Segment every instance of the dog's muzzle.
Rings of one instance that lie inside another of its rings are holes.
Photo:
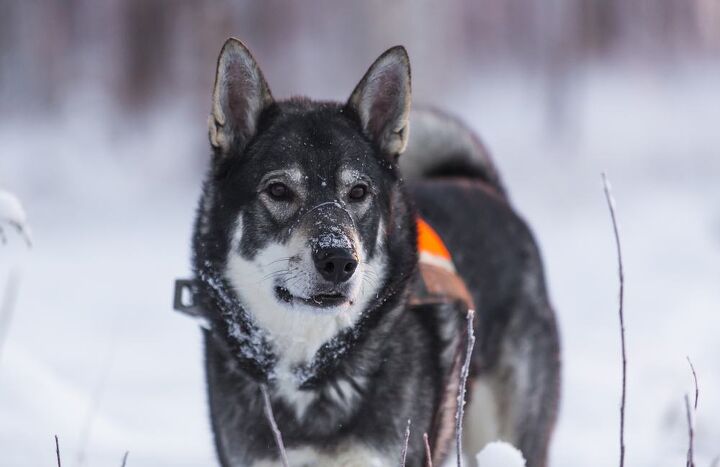
[[[312,252],[312,258],[316,271],[324,280],[336,285],[346,282],[352,277],[356,270],[359,262],[357,251],[351,239],[351,235],[348,230],[354,229],[354,222],[349,212],[337,202],[325,202],[313,208],[305,214],[313,214],[306,217],[306,222],[311,226],[308,230],[310,235],[309,246]]]

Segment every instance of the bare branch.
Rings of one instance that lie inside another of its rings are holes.
[[[407,425],[405,433],[404,438],[403,448],[401,452],[401,459],[400,466],[403,467],[405,466],[408,449],[409,439],[410,435],[410,431],[411,419],[408,419]]]
[[[710,467],[720,467],[720,456],[716,456],[718,457],[714,458],[710,465]]]
[[[279,430],[275,419],[266,385],[262,384],[260,386],[262,395],[264,402],[264,409],[266,417],[271,427],[275,440],[276,445],[280,456],[283,467],[289,467],[286,450],[285,449],[280,430]]]
[[[426,463],[426,467],[433,467],[432,456],[429,440],[428,435],[427,433],[423,433],[423,438],[425,449]]]
[[[92,434],[95,420],[100,410],[103,397],[106,391],[107,383],[112,369],[119,338],[118,332],[114,332],[110,341],[100,369],[96,384],[92,391],[82,423],[79,431],[79,435],[77,457],[77,466],[81,467],[85,465],[87,450]],[[120,329],[117,325],[112,329]]]
[[[54,436],[55,440],[56,454],[57,463],[57,467],[62,467],[60,453],[58,436],[56,435]]]
[[[475,339],[473,326],[474,310],[470,309],[467,313],[467,344],[465,358],[460,375],[460,384],[458,389],[456,419],[456,435],[457,457],[457,467],[463,467],[464,463],[463,461],[462,440],[464,409],[466,388],[473,347],[474,347]]]
[[[127,460],[129,453],[129,451],[126,451],[123,456],[122,461],[121,467],[126,467]]]
[[[625,453],[625,442],[624,438],[625,426],[625,416],[627,381],[627,359],[625,333],[624,312],[624,273],[621,246],[619,231],[615,211],[615,203],[612,197],[609,183],[606,174],[602,173],[603,186],[605,196],[610,213],[615,240],[617,256],[619,281],[619,312],[622,361],[622,388],[620,412],[620,456],[619,463],[620,467],[624,467]]]
[[[685,403],[688,427],[689,445],[688,449],[686,467],[694,467],[694,432],[693,419],[690,408],[689,396],[686,393],[685,398]],[[690,366],[692,372],[695,390],[694,405],[694,410],[697,411],[699,396],[699,388],[697,374],[693,364],[688,355],[686,358]]]
[[[694,410],[697,411],[699,396],[699,388],[697,374],[696,372],[693,364],[688,355],[686,358],[690,366],[692,372],[694,383],[695,391],[694,406]]]
[[[689,445],[687,455],[686,467],[694,467],[694,431],[689,398],[687,394],[684,397],[685,402],[687,419],[688,427]]]

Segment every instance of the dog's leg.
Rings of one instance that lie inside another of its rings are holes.
[[[497,440],[509,442],[522,451],[529,467],[546,467],[549,440],[557,413],[560,371],[558,334],[552,310],[542,299],[531,305],[520,305],[512,308],[512,318],[505,331],[498,360],[491,369],[478,377],[472,390],[469,409],[465,424],[464,439],[467,457],[472,458],[470,465],[475,465],[474,456],[486,443]]]
[[[501,438],[510,442],[523,452],[528,467],[545,467],[547,463],[548,445],[558,411],[560,377],[559,340],[554,314],[544,298],[540,298],[528,304],[521,304],[515,309],[513,318],[509,324],[503,343],[500,364],[497,371],[496,392],[500,397],[499,408],[504,415],[501,425]]]
[[[472,458],[489,442],[499,439],[500,433],[500,423],[498,409],[498,400],[494,382],[489,374],[475,378],[469,390],[469,404],[466,410],[463,431],[463,447],[467,457]],[[469,463],[474,466],[474,459]]]

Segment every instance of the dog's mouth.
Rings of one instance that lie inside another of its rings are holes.
[[[313,295],[308,298],[300,297],[291,294],[289,290],[283,287],[276,287],[275,291],[278,298],[282,301],[290,304],[294,303],[298,303],[317,308],[330,308],[339,306],[348,303],[352,304],[351,300],[347,296],[337,292],[321,293]]]

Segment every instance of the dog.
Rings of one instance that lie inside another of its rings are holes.
[[[546,290],[540,256],[528,226],[516,215],[489,155],[474,133],[454,118],[430,109],[411,110],[411,83],[408,53],[400,46],[389,49],[374,62],[345,103],[313,101],[305,98],[275,100],[252,54],[238,39],[226,41],[218,58],[209,125],[212,156],[197,211],[192,244],[193,290],[206,323],[204,334],[208,397],[217,455],[223,467],[280,465],[283,454],[291,466],[397,466],[403,453],[406,466],[426,465],[424,435],[429,434],[433,460],[439,465],[451,450],[459,357],[470,334],[464,332],[468,306],[475,307],[474,333],[477,340],[472,354],[464,430],[466,452],[475,453],[487,442],[502,438],[520,448],[531,467],[545,467],[549,440],[557,413],[560,371],[558,330]],[[422,255],[418,253],[419,218],[438,237],[451,257],[451,269],[468,289],[468,301],[416,302]],[[276,422],[281,440],[277,438],[271,422]]]

